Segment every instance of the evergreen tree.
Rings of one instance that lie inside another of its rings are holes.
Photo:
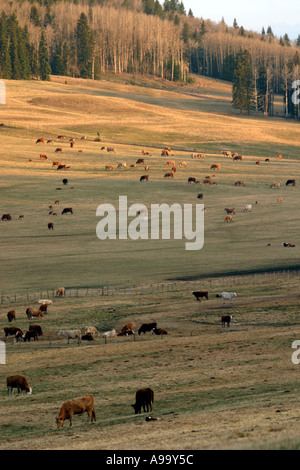
[[[45,32],[43,30],[41,37],[39,45],[38,56],[39,63],[38,70],[39,75],[41,79],[41,80],[48,81],[50,80],[51,67],[50,67],[48,55],[47,41],[46,40]]]
[[[233,78],[232,99],[233,108],[240,109],[241,115],[244,109],[250,114],[250,110],[254,109],[254,87],[252,67],[251,60],[251,56],[248,50],[244,50],[244,51],[238,54],[236,61],[236,66],[234,70]]]
[[[78,68],[79,66],[80,76],[84,78],[92,78],[92,66],[93,56],[94,42],[93,33],[89,27],[88,22],[86,15],[82,13],[78,21],[76,31],[77,62]]]
[[[11,68],[11,61],[9,43],[9,39],[7,27],[7,17],[3,11],[0,18],[0,78],[10,79],[12,71]]]

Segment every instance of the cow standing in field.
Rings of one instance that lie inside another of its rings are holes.
[[[56,419],[57,427],[59,428],[63,427],[64,421],[68,419],[70,420],[70,426],[72,426],[72,420],[74,415],[78,414],[82,414],[87,412],[88,416],[88,423],[91,422],[96,421],[96,416],[94,402],[94,397],[91,395],[82,396],[84,397],[69,400],[63,403],[60,410],[58,417]]]
[[[236,295],[238,294],[234,293],[223,292],[222,295],[222,300],[224,304],[226,300],[230,300],[231,303],[233,299],[233,298],[238,296]]]
[[[195,291],[191,293],[197,298],[195,299],[200,300],[202,298],[206,298],[208,301],[208,291]]]
[[[222,327],[225,327],[226,323],[228,328],[230,325],[231,319],[232,321],[232,316],[230,315],[222,315],[221,318]]]
[[[16,314],[14,310],[12,310],[7,313],[8,322],[13,322],[11,321],[16,320]]]
[[[67,344],[69,344],[70,339],[73,339],[78,341],[79,342],[80,342],[81,336],[81,330],[79,329],[76,329],[72,330],[61,330],[58,332],[58,336],[62,336],[67,340]]]
[[[27,308],[26,313],[27,316],[30,321],[33,318],[39,317],[43,318],[44,316],[43,312],[39,309],[40,310],[34,310],[31,308]]]
[[[136,392],[136,402],[134,405],[130,405],[135,409],[135,414],[139,414],[141,413],[141,409],[143,406],[143,411],[145,412],[147,407],[147,412],[149,412],[149,407],[151,412],[152,411],[152,407],[154,400],[154,394],[153,390],[149,388],[144,388],[146,389],[141,389]]]
[[[21,329],[17,327],[5,327],[4,330],[5,338],[7,338],[9,336],[15,336],[19,331],[23,336],[23,333]]]
[[[148,181],[149,180],[149,176],[147,175],[142,175],[140,178],[140,182],[143,181]]]
[[[60,287],[62,288],[57,288],[54,293],[55,296],[61,296],[61,297],[66,295],[66,292],[64,287]]]
[[[13,376],[8,376],[6,381],[7,383],[7,387],[8,395],[13,395],[13,389],[17,387],[18,393],[19,396],[20,392],[26,391],[27,395],[32,393],[32,389],[29,385],[25,376],[21,375],[11,375]]]
[[[157,323],[155,322],[151,322],[153,323],[146,323],[142,324],[138,331],[138,335],[140,335],[142,333],[151,332],[152,330],[153,329],[157,327]]]

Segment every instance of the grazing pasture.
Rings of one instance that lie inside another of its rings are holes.
[[[126,76],[97,81],[52,77],[50,83],[6,81],[7,105],[1,107],[0,192],[1,296],[51,291],[52,304],[39,316],[26,315],[26,311],[39,311],[39,300],[0,304],[0,339],[6,343],[6,363],[0,370],[1,425],[0,430],[0,449],[168,449],[299,448],[299,366],[291,362],[292,342],[300,338],[298,275],[289,280],[267,278],[260,284],[221,288],[212,282],[209,289],[200,280],[225,275],[299,268],[299,221],[296,216],[299,203],[300,162],[298,153],[299,123],[277,118],[265,118],[260,115],[242,116],[231,109],[231,88],[229,84],[197,77],[194,84],[183,87],[144,77],[129,85]],[[128,196],[128,206],[139,202],[147,207],[149,222],[151,204],[197,204],[199,194],[205,209],[205,237],[203,250],[185,251],[185,240],[99,240],[96,235],[98,204],[109,203],[118,208],[119,196]],[[148,285],[185,280],[187,288],[177,292],[133,293],[123,297],[67,297],[68,289],[108,286]],[[72,425],[57,429],[55,421],[64,402],[93,394],[97,421],[87,425],[86,416],[76,416]],[[132,407],[137,389],[152,388],[155,397],[151,414],[156,420],[146,422],[147,412],[136,415]],[[17,374],[24,375],[32,388],[32,395],[7,396],[6,377]],[[9,324],[7,313],[15,310],[13,326],[27,333],[33,321],[44,333],[30,342],[4,333]],[[168,334],[137,334],[141,325],[151,323]],[[80,341],[88,325],[100,332],[90,341]],[[238,293],[232,301],[222,302],[222,290]],[[224,223],[225,211],[233,207],[232,223]],[[232,315],[230,325],[222,328],[221,315]],[[172,177],[165,178],[167,162],[171,162]],[[198,302],[192,292],[209,292]],[[79,330],[73,338],[57,332]],[[130,322],[136,326],[120,335],[122,328]],[[280,112],[278,98],[274,112]],[[234,154],[241,155],[243,159],[234,160]],[[285,185],[292,178],[297,184]],[[145,174],[147,183],[140,181]]]

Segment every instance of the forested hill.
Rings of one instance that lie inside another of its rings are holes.
[[[300,52],[300,37],[294,42],[290,40],[287,34],[280,38],[276,37],[267,23],[261,32],[248,31],[235,20],[233,25],[226,25],[222,19],[218,24],[204,18],[195,18],[191,9],[187,12],[183,2],[178,0],[165,0],[163,4],[156,0],[10,0],[0,0],[0,78],[25,79],[36,77],[47,80],[51,74],[98,79],[105,72],[140,74],[152,74],[169,80],[188,81],[190,73],[198,73],[215,78],[232,81],[237,62],[237,56],[246,49],[250,54],[253,77],[256,83],[263,74],[269,91],[286,95],[287,88],[294,79],[299,78]]]

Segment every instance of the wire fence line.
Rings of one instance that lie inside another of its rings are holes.
[[[64,298],[89,297],[113,297],[120,296],[141,295],[160,294],[168,292],[179,292],[181,291],[203,289],[207,290],[212,289],[218,289],[222,290],[241,286],[265,284],[276,280],[280,282],[289,282],[300,278],[300,269],[286,270],[272,271],[232,276],[224,276],[188,281],[165,282],[155,284],[123,286],[101,286],[97,288],[82,287],[66,288]],[[36,302],[40,299],[49,299],[60,298],[55,294],[55,290],[42,290],[35,292],[27,292],[19,294],[13,294],[7,295],[0,292],[0,304],[8,304],[28,302]]]

